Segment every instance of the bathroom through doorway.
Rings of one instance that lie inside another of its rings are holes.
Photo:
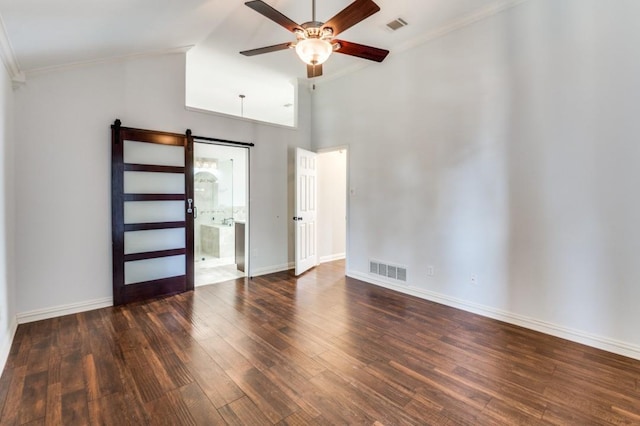
[[[247,259],[248,237],[248,148],[223,145],[212,143],[194,142],[194,194],[195,216],[194,220],[195,286],[208,285],[245,277],[248,271]]]

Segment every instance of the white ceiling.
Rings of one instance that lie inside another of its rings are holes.
[[[243,86],[255,85],[269,86],[268,81],[279,81],[274,87],[306,76],[306,68],[293,51],[287,50],[251,57],[239,55],[241,51],[295,40],[291,33],[244,5],[244,0],[0,0],[0,14],[19,69],[27,74],[66,65],[168,50],[186,46],[195,46],[189,53],[190,58],[226,75],[224,83],[236,97]],[[391,50],[391,55],[406,48],[427,35],[497,10],[519,0],[375,0],[382,10],[341,34],[338,38]],[[270,5],[298,23],[311,21],[311,0],[264,0]],[[368,65],[377,66],[372,62],[345,55],[334,54],[324,66],[324,79]],[[325,21],[350,4],[352,0],[317,0],[317,20]],[[410,24],[395,32],[388,30],[384,24],[400,16]],[[208,68],[199,74],[210,75]]]

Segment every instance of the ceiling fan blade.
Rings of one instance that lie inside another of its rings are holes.
[[[379,11],[380,7],[371,0],[356,0],[324,24],[322,28],[332,28],[333,32],[333,36],[335,36]]]
[[[335,52],[358,57],[378,62],[382,62],[390,52],[387,50],[378,48],[341,40],[334,40],[332,41],[339,43],[339,46]]]
[[[307,65],[307,74],[308,78],[312,78],[322,76],[323,71],[322,64],[318,64],[320,65]]]
[[[245,2],[245,5],[266,17],[290,31],[293,32],[297,29],[303,30],[299,25],[266,3],[260,0],[251,1]]]
[[[291,47],[292,42],[286,42],[288,43],[283,43],[275,45],[254,49],[239,52],[241,54],[247,56],[252,56],[276,51],[285,50]]]

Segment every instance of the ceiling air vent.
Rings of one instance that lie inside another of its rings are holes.
[[[386,24],[388,28],[392,30],[393,31],[395,31],[409,24],[402,18],[398,18]]]

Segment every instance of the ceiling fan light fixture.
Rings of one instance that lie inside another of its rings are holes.
[[[298,41],[295,48],[296,52],[302,61],[309,65],[319,65],[325,62],[329,57],[333,51],[333,46],[329,41],[318,38],[309,38]]]

